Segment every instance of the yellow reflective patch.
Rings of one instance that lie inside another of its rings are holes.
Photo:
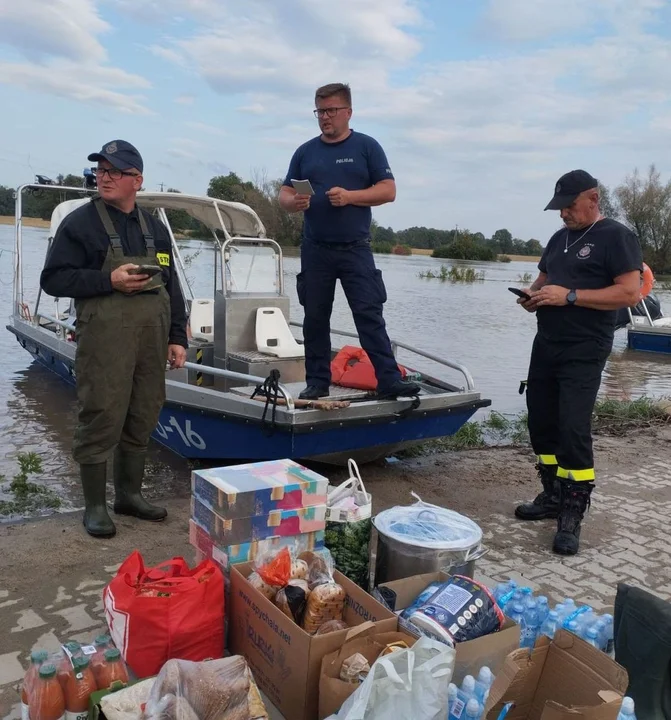
[[[575,482],[586,482],[595,480],[595,472],[594,468],[578,470],[569,470],[558,466],[557,473],[557,477],[559,478],[571,480]]]
[[[557,459],[555,455],[539,455],[538,458],[539,463],[543,465],[557,465]]]
[[[170,265],[170,258],[169,254],[165,253],[156,253],[156,256],[158,261],[161,266],[164,266],[169,267]]]

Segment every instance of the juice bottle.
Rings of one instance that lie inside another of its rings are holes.
[[[39,667],[47,661],[48,657],[48,652],[39,650],[32,652],[30,658],[30,665],[24,677],[21,694],[21,716],[22,720],[29,720],[29,699],[31,695],[33,687],[38,675]]]
[[[73,658],[81,656],[81,645],[76,642],[68,642],[64,646],[63,656],[58,666],[57,675],[59,681],[64,691],[68,680],[73,671]]]
[[[31,720],[64,720],[65,708],[65,703],[63,691],[57,677],[56,667],[52,664],[44,664],[39,668],[38,675],[33,685],[31,696],[29,700],[29,715]]]
[[[104,654],[106,650],[113,648],[113,644],[110,635],[101,635],[95,638],[94,643],[96,650],[95,654],[91,657],[91,668],[97,683],[98,681],[98,675],[100,666],[104,664],[105,662]]]
[[[75,657],[73,663],[73,673],[69,675],[65,690],[65,720],[86,720],[88,716],[89,702],[91,694],[97,690],[96,682],[91,668],[89,659],[85,657]]]
[[[114,682],[121,682],[127,684],[129,681],[128,673],[124,662],[118,649],[114,648],[106,651],[104,655],[105,659],[105,663],[99,667],[98,684],[98,690],[108,689]]]

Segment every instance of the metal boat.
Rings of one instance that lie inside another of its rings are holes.
[[[290,300],[285,291],[282,247],[268,236],[258,215],[246,204],[172,192],[139,192],[136,203],[156,215],[168,228],[189,319],[190,348],[185,369],[166,371],[166,400],[153,439],[187,459],[240,461],[286,458],[342,464],[349,458],[364,462],[382,458],[414,443],[454,434],[480,409],[492,403],[481,397],[466,366],[393,340],[394,351],[403,350],[461,376],[460,386],[415,370],[422,391],[417,398],[379,399],[375,394],[333,385],[327,401],[311,403],[296,398],[305,381],[304,348],[297,334],[301,324],[290,321]],[[70,384],[75,384],[76,317],[73,299],[48,297],[35,287],[25,291],[22,202],[25,192],[76,192],[79,196],[56,205],[44,247],[45,258],[59,224],[70,212],[89,200],[95,189],[29,184],[16,189],[16,239],[13,308],[8,329],[35,359]],[[181,209],[207,227],[212,237],[212,286],[207,294],[195,294],[166,212]],[[334,335],[356,338],[355,334],[333,330]]]
[[[633,350],[666,354],[671,354],[671,317],[664,316],[657,296],[652,292],[634,308],[627,308],[629,321],[626,325],[628,347]]]

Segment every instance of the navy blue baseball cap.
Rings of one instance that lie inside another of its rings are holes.
[[[141,174],[143,171],[143,160],[138,150],[129,142],[122,140],[114,140],[105,144],[99,152],[90,154],[87,160],[94,161],[106,160],[117,169],[122,170],[137,169]]]
[[[558,180],[555,187],[554,196],[545,208],[545,210],[561,210],[570,206],[581,193],[598,187],[598,181],[586,171],[578,169],[565,174]]]

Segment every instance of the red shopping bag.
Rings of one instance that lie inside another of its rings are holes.
[[[156,675],[166,661],[173,658],[196,661],[224,657],[224,580],[220,567],[211,560],[206,560],[192,570],[182,558],[175,558],[161,565],[147,569],[140,553],[135,550],[122,564],[116,575],[103,591],[103,604],[111,636],[126,662],[138,678]]]

